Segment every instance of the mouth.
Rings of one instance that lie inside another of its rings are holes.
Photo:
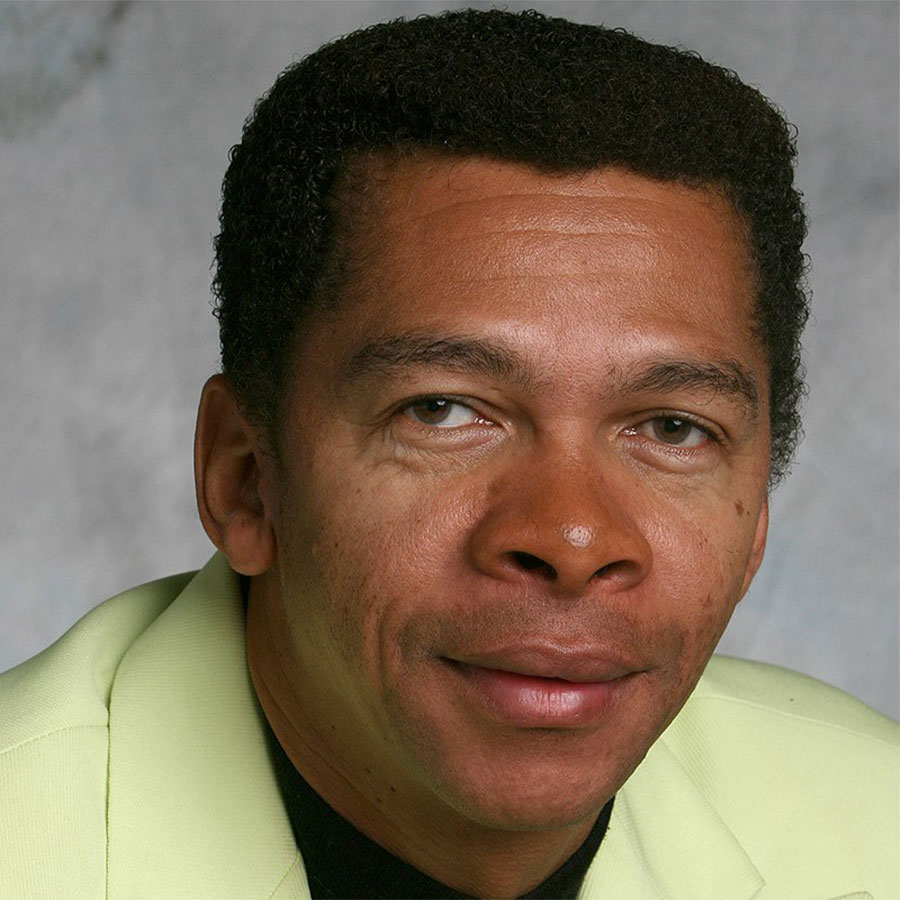
[[[471,658],[445,658],[441,659],[454,674],[467,698],[493,717],[516,727],[571,729],[591,727],[601,724],[642,670],[621,660],[553,651],[520,649],[514,651]]]

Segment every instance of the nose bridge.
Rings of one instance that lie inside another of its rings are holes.
[[[651,564],[650,548],[635,517],[628,497],[615,490],[594,447],[548,440],[529,449],[494,488],[489,507],[473,537],[474,556],[479,567],[495,577],[511,580],[540,580],[563,592],[578,592],[597,579],[622,588],[644,578]]]

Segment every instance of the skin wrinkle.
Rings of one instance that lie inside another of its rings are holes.
[[[354,186],[355,192],[365,190],[370,201],[379,202],[396,183],[392,176],[413,162],[421,171],[436,175],[443,170],[447,172],[447,178],[434,177],[433,183],[437,189],[451,193],[457,192],[465,198],[443,204],[439,214],[456,213],[479,205],[479,201],[466,197],[464,189],[453,187],[454,177],[464,170],[468,161],[476,157],[499,172],[508,164],[485,157],[469,156],[455,161],[441,154],[421,151],[412,158],[402,157],[390,152],[379,153],[364,163],[361,170],[352,170],[353,162],[345,163],[342,186]],[[624,167],[606,166],[577,173],[553,171],[540,174],[545,179],[543,189],[494,194],[488,213],[496,207],[516,205],[520,218],[529,205],[539,211],[543,201],[548,196],[570,198],[598,196],[617,202],[620,209],[626,210],[638,201],[642,203],[660,203],[651,193],[639,190],[632,193],[619,191],[612,187],[597,188],[595,176],[604,172],[628,172]],[[394,210],[401,213],[407,225],[414,225],[436,214],[432,211],[415,212],[416,203],[428,195],[420,189],[415,196],[411,195],[393,204]],[[624,214],[610,219],[632,234],[646,233],[647,229],[642,224],[628,221]],[[704,183],[702,187],[712,200],[730,200],[727,190],[712,183]],[[678,179],[668,182],[646,179],[647,183],[666,183],[689,189],[695,187]],[[334,196],[346,203],[346,192],[339,189]],[[521,233],[514,223],[509,232]],[[596,234],[612,233],[612,228],[608,228]],[[485,234],[501,233],[486,229]],[[575,189],[580,182],[582,189]]]
[[[642,236],[652,237],[652,232],[627,214],[636,207],[662,205],[650,192],[620,193],[614,190],[602,190],[600,196],[617,204],[617,212],[607,217],[607,224],[602,229],[590,215],[584,216],[584,221],[592,223],[593,227],[588,229],[572,228],[572,214],[557,219],[544,208],[547,196],[578,199],[590,193],[589,180],[592,172],[584,173],[585,186],[583,191],[567,191],[550,188],[536,193],[514,193],[498,195],[492,198],[487,212],[479,211],[489,222],[494,216],[501,217],[507,208],[515,206],[518,221],[499,229],[486,228],[479,232],[479,239],[505,236],[510,234],[521,235],[579,237],[606,237],[625,236],[631,238]],[[410,194],[402,216],[403,227],[427,224],[432,216],[438,215],[442,218],[463,214],[480,201],[465,199],[443,206],[439,212],[410,213],[423,198]],[[707,184],[706,190],[711,200],[724,201],[731,205],[726,192]],[[746,240],[746,225],[735,215],[731,225],[740,241]],[[443,161],[439,155],[430,159],[422,159],[418,162],[424,168],[441,166]],[[466,242],[471,237],[464,233],[455,238],[448,238],[448,246]],[[393,221],[389,218],[378,223],[371,234],[377,235],[385,226],[390,227]],[[567,173],[555,173],[561,182],[568,183]],[[358,233],[362,236],[366,234],[367,229],[357,223]],[[386,166],[403,162],[386,157]],[[486,165],[495,165],[502,170],[504,163],[492,163],[486,159]],[[623,171],[612,168],[594,171]],[[547,227],[556,220],[558,228]],[[680,181],[671,183],[680,186]]]

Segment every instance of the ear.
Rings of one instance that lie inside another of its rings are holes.
[[[261,489],[263,468],[272,464],[262,452],[259,433],[245,419],[230,384],[223,375],[215,375],[206,382],[200,401],[195,437],[194,458],[196,492],[199,513],[203,526],[213,543],[224,554],[235,571],[250,576],[262,574],[275,563],[276,541],[273,526],[274,510],[266,506]]]
[[[764,498],[760,509],[750,556],[741,589],[739,599],[743,597],[748,589],[762,562],[766,544],[768,525],[768,498]]]

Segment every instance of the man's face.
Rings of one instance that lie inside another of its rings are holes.
[[[716,194],[613,171],[547,177],[520,165],[473,160],[399,163],[354,236],[355,271],[335,312],[319,318],[300,340],[280,438],[280,465],[263,478],[279,546],[272,578],[280,591],[289,649],[289,677],[307,728],[351,784],[362,785],[373,771],[399,795],[444,805],[480,823],[503,828],[552,828],[591,816],[622,784],[689,695],[759,563],[765,538],[765,492],[769,455],[766,363],[752,324],[753,288],[741,231],[727,202]]]

